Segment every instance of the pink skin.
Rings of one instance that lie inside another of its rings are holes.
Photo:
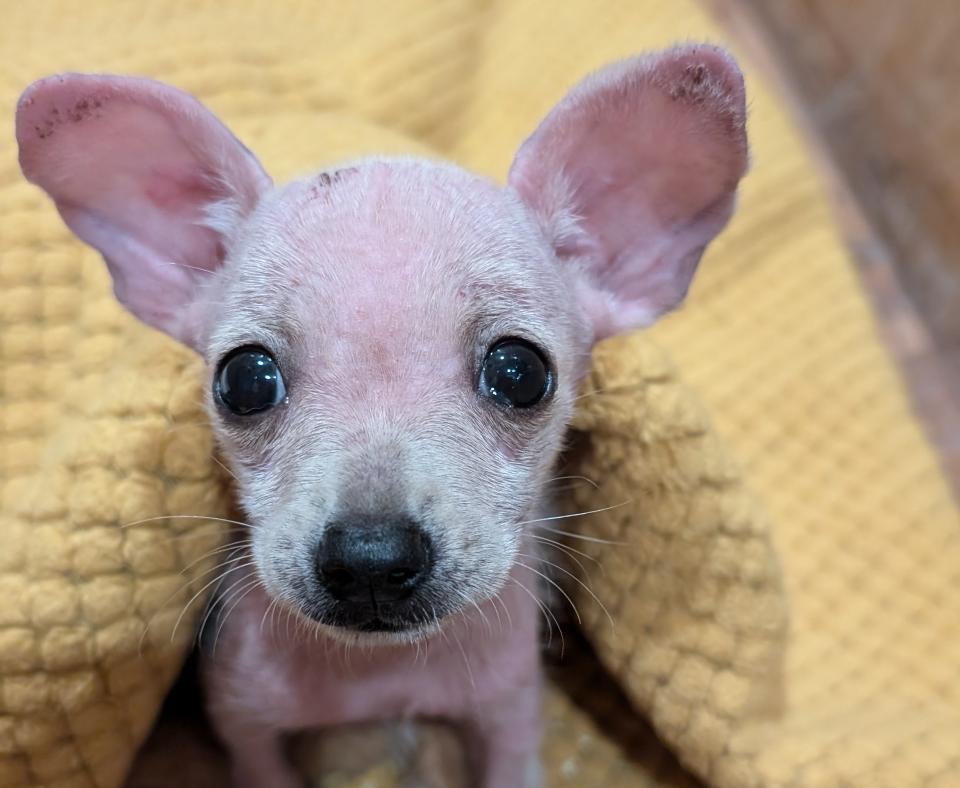
[[[613,65],[588,78],[557,106],[519,150],[505,188],[458,169],[415,159],[368,159],[275,189],[255,158],[195,99],[173,88],[142,79],[74,74],[43,79],[26,90],[17,110],[17,134],[23,173],[51,195],[68,226],[106,258],[119,300],[140,319],[194,348],[209,364],[211,378],[226,353],[252,343],[270,349],[284,375],[286,398],[256,418],[232,418],[210,393],[208,411],[250,525],[248,552],[236,557],[222,589],[217,647],[204,657],[211,718],[232,754],[237,786],[285,786],[299,783],[281,755],[281,733],[344,722],[419,716],[452,719],[468,731],[477,784],[491,788],[538,785],[539,696],[536,524],[594,342],[612,334],[649,325],[683,300],[703,250],[728,221],[747,161],[743,81],[730,56],[711,46],[687,46]],[[330,623],[334,603],[316,578],[319,541],[342,512],[416,519],[435,547],[436,560],[421,620],[394,634],[364,634]],[[478,369],[493,342],[513,335],[532,341],[550,361],[556,385],[541,404],[525,411],[505,410],[477,391]]]

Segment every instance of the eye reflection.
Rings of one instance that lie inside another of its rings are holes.
[[[286,396],[285,385],[277,363],[268,350],[258,346],[245,346],[235,350],[222,361],[214,380],[214,395],[228,410],[237,415],[244,416],[264,411],[280,403]]]
[[[526,408],[534,406],[544,398],[551,384],[551,376],[542,354],[534,345],[522,339],[508,338],[494,344],[486,355],[481,372],[480,391],[502,406],[513,408]]]

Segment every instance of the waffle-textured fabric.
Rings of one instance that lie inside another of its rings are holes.
[[[735,221],[708,252],[686,308],[643,336],[610,342],[601,350],[575,425],[582,433],[568,470],[599,482],[575,487],[570,504],[581,510],[628,504],[575,521],[583,532],[625,544],[576,543],[604,564],[589,582],[616,621],[615,631],[585,592],[576,597],[596,659],[571,671],[576,680],[548,697],[545,760],[551,786],[960,786],[960,520],[936,460],[908,409],[808,157],[784,111],[750,72],[752,163]],[[48,201],[19,176],[11,130],[0,145],[0,786],[118,787],[192,641],[225,528],[214,522],[165,515],[230,516],[230,501],[199,406],[201,366],[174,343],[137,324],[114,304],[102,262],[68,234]],[[687,39],[722,38],[690,0],[570,0],[440,0],[338,3],[331,0],[114,0],[48,0],[6,5],[0,30],[0,111],[11,123],[16,96],[31,80],[58,70],[133,72],[169,81],[202,98],[251,146],[278,180],[357,153],[410,151],[418,145],[502,180],[516,146],[568,87],[588,71],[621,56]],[[376,764],[355,785],[391,785],[390,764]]]

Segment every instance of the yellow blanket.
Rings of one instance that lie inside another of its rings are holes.
[[[753,162],[736,219],[707,255],[687,308],[648,334],[604,346],[576,426],[588,433],[574,462],[603,484],[575,490],[572,504],[588,509],[634,499],[634,504],[582,520],[584,530],[628,542],[626,549],[590,548],[607,570],[592,585],[619,622],[614,634],[584,594],[585,629],[606,669],[692,775],[717,786],[953,786],[960,777],[960,522],[932,452],[910,415],[807,157],[780,106],[749,73]],[[21,181],[10,132],[0,149],[0,786],[119,786],[189,645],[223,527],[200,519],[145,520],[171,514],[229,516],[229,501],[198,405],[198,365],[183,350],[132,321],[113,303],[102,263],[70,237],[41,193]],[[7,5],[0,29],[0,113],[11,119],[16,95],[32,79],[59,70],[141,72],[198,94],[240,134],[278,179],[357,152],[410,150],[415,141],[472,168],[502,178],[516,145],[571,83],[595,66],[642,49],[720,35],[689,0],[612,1],[440,0],[401,3],[276,0],[200,1],[50,0]],[[552,785],[682,785],[690,779],[649,735],[624,722],[624,704],[613,703],[599,724],[558,692],[549,701],[546,754]],[[784,633],[779,577],[762,514],[658,346],[669,350],[770,515],[791,609],[790,634]]]

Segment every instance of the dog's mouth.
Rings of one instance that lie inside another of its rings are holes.
[[[336,603],[302,607],[301,612],[335,637],[354,640],[359,637],[398,642],[403,641],[408,642],[424,638],[440,630],[446,618],[454,612],[444,605],[442,610],[435,605],[426,606],[411,599],[401,603],[379,604],[374,601],[360,604]]]
[[[357,631],[371,633],[403,633],[410,630],[410,625],[400,622],[395,622],[387,621],[378,617],[376,617],[360,623],[354,627]]]
[[[360,642],[392,644],[410,643],[428,638],[440,631],[444,619],[422,618],[389,618],[379,615],[374,615],[364,619],[348,618],[338,615],[328,615],[321,617],[311,615],[310,618],[332,638],[349,642]]]
[[[417,631],[427,623],[425,617],[411,614],[392,615],[381,610],[363,611],[336,609],[323,618],[321,623],[346,630],[368,633],[403,633]]]

